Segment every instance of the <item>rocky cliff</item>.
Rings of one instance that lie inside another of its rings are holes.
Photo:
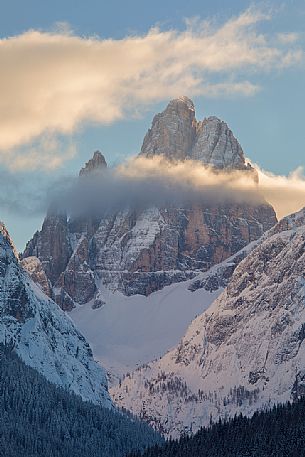
[[[296,399],[305,393],[305,278],[305,210],[284,219],[263,236],[236,268],[226,289],[202,315],[195,319],[178,345],[161,359],[144,366],[125,378],[120,386],[113,389],[113,395],[118,404],[130,409],[166,434],[176,436],[183,432],[193,432],[210,421],[231,416],[236,413],[251,414],[258,409],[269,407],[274,403]]]
[[[75,304],[97,299],[98,285],[102,284],[112,290],[119,290],[127,295],[138,294],[147,295],[169,284],[190,278],[227,258],[261,235],[277,222],[273,208],[258,196],[256,204],[230,202],[220,203],[190,204],[183,208],[175,206],[164,208],[126,209],[97,217],[68,218],[66,214],[49,212],[45,220],[41,231],[36,233],[27,246],[23,258],[37,256],[52,286],[51,294],[63,309],[71,309]],[[162,155],[171,160],[177,161],[189,158],[217,169],[229,170],[243,170],[250,179],[256,179],[255,171],[246,161],[241,147],[226,124],[214,117],[197,122],[193,103],[186,96],[171,101],[163,113],[156,115],[143,143],[140,156],[149,157]],[[98,171],[105,171],[106,163],[102,154],[97,151],[81,172],[79,177]]]

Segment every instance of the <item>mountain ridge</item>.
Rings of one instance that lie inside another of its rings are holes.
[[[125,377],[120,386],[114,387],[112,393],[116,402],[120,405],[130,409],[167,435],[177,436],[181,433],[191,433],[208,424],[212,417],[215,421],[219,417],[225,418],[241,412],[249,416],[256,410],[270,407],[274,403],[292,400],[305,393],[305,372],[304,325],[305,281],[304,277],[305,259],[305,208],[296,214],[285,218],[261,238],[245,258],[238,264],[225,290],[204,313],[195,319],[178,345],[159,360],[150,363]]]
[[[9,344],[26,364],[34,368],[51,382],[72,391],[86,400],[101,404],[109,408],[113,407],[108,391],[106,372],[98,363],[94,361],[91,349],[83,336],[76,328],[69,317],[60,309],[56,303],[46,296],[23,269],[14,251],[11,239],[4,225],[0,223],[0,343]]]
[[[186,280],[224,260],[260,236],[276,222],[275,211],[258,195],[258,204],[239,203],[193,204],[182,208],[174,205],[167,208],[150,207],[142,210],[130,208],[93,218],[87,216],[74,218],[62,212],[50,211],[43,222],[42,230],[36,233],[25,249],[22,258],[37,257],[51,285],[51,296],[64,310],[70,310],[78,304],[83,304],[93,300],[93,307],[99,306],[100,298],[99,283],[113,291],[119,290],[126,295],[147,295],[170,284]],[[178,161],[190,156],[190,148],[195,138],[197,162],[208,164],[219,169],[244,171],[249,179],[256,179],[255,170],[247,164],[241,147],[226,124],[214,117],[197,123],[193,102],[185,96],[170,102],[163,112],[155,116],[151,127],[144,139],[139,157],[149,157],[157,153],[168,158],[168,150]],[[100,170],[107,170],[104,157],[97,151],[84,169],[88,173],[97,166]]]

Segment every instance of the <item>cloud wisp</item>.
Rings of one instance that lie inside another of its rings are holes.
[[[260,21],[269,20],[269,16],[253,9],[250,9],[220,25],[216,25],[211,21],[188,22],[184,31],[173,30],[165,31],[153,27],[145,36],[128,36],[122,39],[104,39],[97,37],[80,37],[62,27],[50,32],[31,30],[23,34],[0,40],[0,62],[1,66],[0,83],[1,96],[0,107],[1,128],[0,133],[0,160],[8,164],[20,156],[18,148],[35,140],[59,134],[70,134],[82,124],[88,122],[106,124],[137,113],[150,104],[186,93],[190,95],[218,96],[239,94],[250,96],[260,89],[252,80],[255,73],[268,71],[294,65],[303,59],[304,51],[299,48],[296,35],[273,37],[258,32]],[[71,156],[71,150],[65,150],[58,154],[46,150],[46,154],[55,158],[54,167],[59,161]],[[42,168],[48,168],[46,161],[36,156],[37,162]],[[31,168],[34,161],[24,162],[24,167]]]
[[[18,148],[5,151],[0,152],[0,162],[4,165],[12,172],[17,172],[19,173],[27,170],[34,171],[43,169],[45,171],[51,171],[60,167],[65,161],[73,158],[76,154],[77,148],[75,142],[72,141],[71,138],[60,135],[46,133],[41,135],[30,144],[24,145]]]
[[[279,219],[287,215],[295,212],[305,207],[305,179],[302,166],[292,172],[287,176],[283,175],[279,175],[263,170],[256,166],[259,177],[259,189],[266,199],[275,209]]]

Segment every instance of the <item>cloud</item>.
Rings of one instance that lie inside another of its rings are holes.
[[[299,33],[291,32],[289,33],[278,33],[277,36],[278,41],[283,44],[289,44],[297,42],[300,38],[300,34]]]
[[[91,174],[87,177],[60,180],[53,188],[54,190],[50,195],[52,203],[57,210],[67,211],[73,217],[86,214],[103,215],[109,215],[119,211],[134,209],[138,210],[154,207],[170,208],[171,206],[186,207],[192,204],[216,205],[231,202],[239,204],[255,204],[263,201],[262,195],[258,192],[255,180],[257,173],[235,171],[229,172],[215,171],[198,162],[190,160],[175,163],[169,162],[162,157],[156,156],[152,158],[145,158],[139,157],[130,159],[113,169],[104,170],[100,173]]]
[[[276,175],[266,171],[255,165],[255,172],[228,171],[214,170],[196,161],[189,160],[172,163],[159,156],[151,158],[138,157],[130,159],[115,168],[111,168],[100,174],[90,175],[88,179],[68,176],[58,179],[50,177],[47,181],[39,172],[33,179],[33,175],[24,173],[22,177],[13,173],[0,171],[0,206],[13,213],[29,217],[39,215],[44,216],[51,203],[72,215],[107,214],[128,209],[141,209],[154,206],[163,207],[177,206],[186,207],[191,204],[220,205],[230,202],[238,204],[255,204],[267,201],[273,206],[279,219],[305,206],[305,179],[300,168],[286,176]]]
[[[239,94],[249,96],[259,90],[259,86],[249,79],[254,73],[294,65],[303,59],[303,51],[296,46],[291,38],[278,40],[276,45],[272,37],[259,33],[258,28],[260,22],[271,18],[254,9],[250,9],[218,26],[211,21],[189,21],[184,31],[172,30],[164,31],[153,27],[147,34],[130,36],[118,40],[76,36],[66,23],[57,24],[54,30],[50,32],[31,30],[23,34],[0,40],[0,88],[1,92],[0,109],[1,126],[0,135],[0,160],[7,162],[6,156],[10,157],[11,163],[17,153],[15,149],[40,138],[70,134],[82,124],[88,122],[106,124],[136,113],[143,107],[155,102],[183,94],[213,96]],[[31,167],[39,153],[28,150],[28,161],[24,158],[23,167]],[[70,157],[71,151],[61,151],[61,156]],[[41,161],[39,166],[45,166],[47,162]],[[247,73],[248,77],[238,77]]]
[[[251,171],[229,171],[215,170],[196,161],[188,160],[174,163],[166,161],[161,155],[152,158],[136,157],[129,160],[115,168],[88,180],[66,179],[54,186],[55,192],[51,193],[51,199],[57,199],[60,205],[71,214],[81,214],[89,212],[98,213],[118,211],[128,208],[142,208],[154,206],[165,207],[176,205],[183,207],[193,204],[216,205],[232,202],[238,204],[256,204],[268,202],[273,206],[279,219],[305,206],[305,179],[300,168],[296,170],[287,176],[276,175],[261,169],[256,164]]]
[[[255,165],[259,175],[259,187],[266,200],[275,208],[278,218],[281,218],[289,214],[296,212],[305,206],[305,178],[303,174],[303,168],[299,167],[287,176],[281,175],[277,175],[261,169],[256,165]]]
[[[199,161],[189,159],[182,161],[171,162],[167,160],[162,156],[157,155],[148,158],[140,156],[127,160],[116,168],[115,172],[117,176],[129,178],[135,181],[160,180],[170,186],[182,186],[196,191],[202,193],[209,189],[218,188],[225,188],[224,196],[228,189],[235,190],[245,189],[251,191],[257,191],[257,176],[254,169],[246,172],[239,170],[226,171],[213,168],[205,165]]]
[[[33,171],[43,169],[46,171],[51,171],[61,166],[65,161],[74,157],[76,153],[76,144],[69,139],[63,138],[54,134],[45,133],[41,135],[31,143],[18,148],[12,148],[5,151],[7,153],[0,155],[0,163],[4,164],[9,170],[16,172],[21,172],[25,170],[29,170]]]
[[[48,194],[51,188],[51,181],[45,179],[40,173],[36,174],[21,173],[16,174],[7,170],[0,170],[0,205],[1,211],[6,211],[4,212],[24,219],[25,224],[34,217],[44,215],[46,211],[48,203]],[[0,213],[0,221],[3,216]]]

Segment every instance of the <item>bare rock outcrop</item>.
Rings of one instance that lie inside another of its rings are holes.
[[[33,256],[29,256],[20,261],[23,268],[27,271],[33,281],[40,286],[41,289],[47,296],[52,297],[52,288],[51,283],[46,274],[42,266],[41,261],[37,257]]]
[[[85,165],[80,171],[79,175],[81,176],[85,176],[92,173],[97,173],[104,170],[106,167],[107,169],[107,164],[105,158],[101,152],[99,151],[95,151],[93,156]]]

